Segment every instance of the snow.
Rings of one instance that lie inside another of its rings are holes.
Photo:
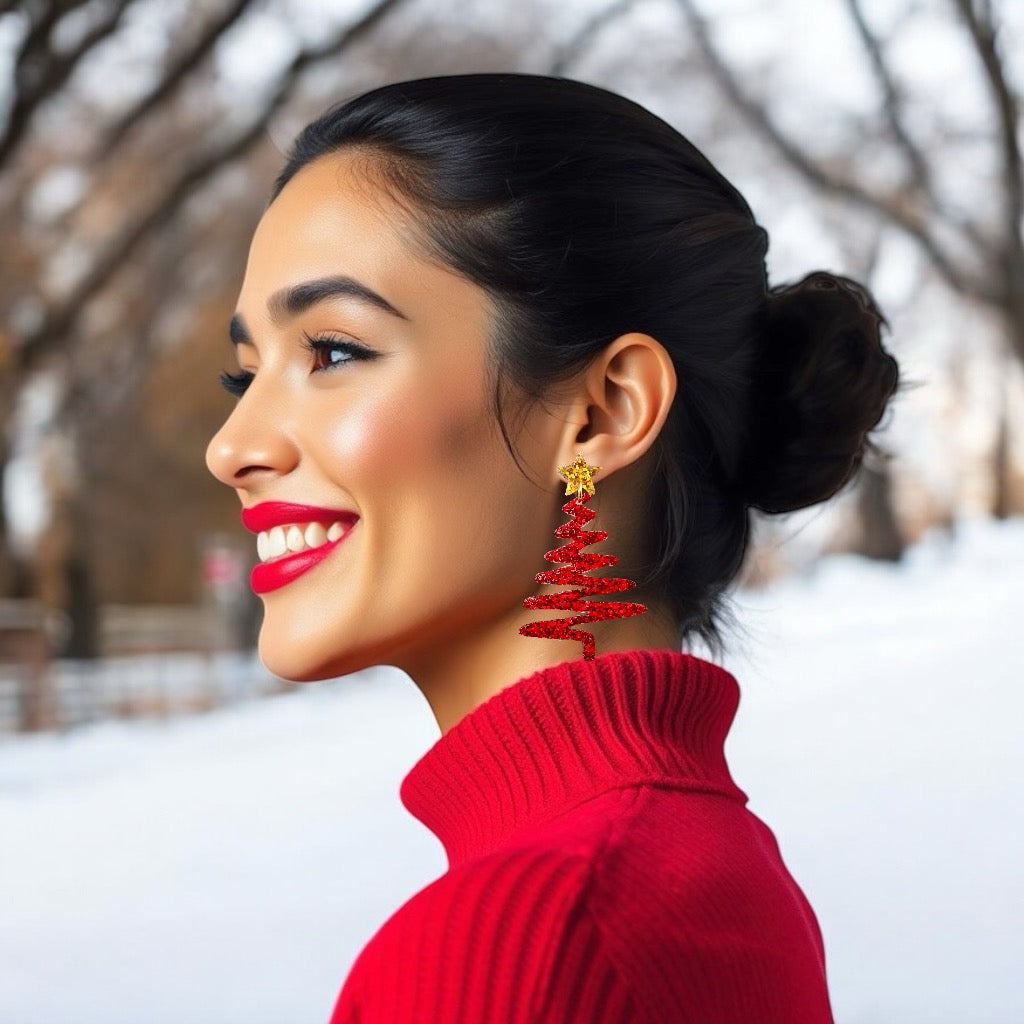
[[[436,739],[437,728],[421,695],[400,671],[381,668],[193,718],[94,725],[65,734],[14,738],[0,746],[0,1018],[6,1024],[234,1024],[323,1023],[353,957],[387,915],[445,868],[441,845],[399,804],[398,787],[405,772]],[[816,909],[825,939],[832,996],[838,1024],[1012,1024],[1024,1019],[1024,993],[1019,985],[1024,849],[1018,782],[1024,772],[1020,741],[1024,520],[1000,524],[961,522],[954,537],[928,536],[897,568],[840,555],[766,589],[737,596],[746,636],[725,663],[741,681],[742,703],[725,748],[734,776],[779,840],[784,859]]]
[[[836,1021],[863,1024],[971,1021],[975,1024],[1008,1024],[1024,1020],[1024,998],[1016,979],[1024,947],[1019,926],[1024,894],[1024,833],[1019,786],[1024,760],[1019,737],[1021,658],[1020,626],[1024,609],[1024,521],[997,528],[981,523],[963,523],[955,541],[936,535],[912,551],[905,567],[895,570],[848,556],[825,559],[808,579],[792,580],[743,601],[754,654],[730,664],[743,685],[741,709],[726,748],[734,775],[751,797],[751,808],[775,830],[789,868],[807,893],[823,925]]]

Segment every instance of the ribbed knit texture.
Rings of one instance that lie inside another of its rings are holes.
[[[332,1024],[831,1024],[821,933],[812,908],[784,865],[772,831],[746,808],[747,796],[731,779],[722,747],[738,705],[739,689],[732,674],[699,658],[667,649],[612,652],[560,664],[519,680],[467,714],[416,763],[401,784],[401,801],[442,841],[449,859],[448,871],[411,898],[386,921],[358,956],[338,997]]]

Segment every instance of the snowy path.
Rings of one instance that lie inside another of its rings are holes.
[[[0,743],[0,1024],[324,1024],[348,964],[371,933],[402,901],[445,868],[440,845],[400,804],[397,790],[404,773],[438,735],[428,707],[404,675],[385,668],[197,718],[91,727],[60,737],[21,738]],[[726,659],[742,685],[740,709],[726,748],[734,777],[778,838],[787,864],[815,906],[825,937],[837,1024],[1020,1024],[1024,1019],[1024,914],[1021,711],[1024,707],[1024,522],[966,525],[952,548],[937,540],[919,547],[899,570],[833,557],[812,576],[740,596],[751,655]]]

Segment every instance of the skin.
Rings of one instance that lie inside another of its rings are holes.
[[[368,171],[365,155],[349,150],[319,158],[299,171],[266,211],[254,234],[237,308],[248,338],[235,347],[240,366],[256,376],[208,448],[207,465],[216,478],[236,490],[244,507],[271,500],[353,510],[361,517],[350,536],[319,565],[284,587],[261,596],[266,609],[259,644],[262,660],[273,673],[294,681],[328,678],[385,663],[407,672],[427,700],[443,733],[487,698],[537,670],[583,656],[581,643],[519,636],[520,625],[560,613],[523,609],[526,596],[560,590],[533,582],[535,573],[554,567],[542,555],[560,543],[552,533],[564,521],[565,482],[556,471],[580,453],[600,469],[589,505],[597,514],[589,528],[607,530],[610,538],[585,550],[618,554],[619,564],[594,573],[635,578],[642,512],[655,441],[677,391],[674,368],[663,346],[644,334],[618,337],[557,394],[508,419],[527,477],[515,466],[494,419],[485,350],[495,314],[486,292],[428,256],[411,215]],[[647,614],[590,625],[599,653],[628,648],[680,648],[680,638],[664,607],[638,587],[615,597],[648,604]],[[335,295],[294,316],[272,316],[271,296],[298,283],[342,274],[382,295],[400,316],[358,298]],[[334,366],[308,349],[304,336],[357,340],[379,356]]]

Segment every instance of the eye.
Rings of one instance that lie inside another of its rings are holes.
[[[356,342],[327,334],[314,336],[304,335],[306,347],[313,353],[313,373],[338,368],[350,362],[376,358],[378,353]]]
[[[237,398],[242,397],[254,378],[254,374],[249,371],[244,371],[237,373],[232,373],[225,371],[220,374],[220,382],[223,388],[230,394]]]

